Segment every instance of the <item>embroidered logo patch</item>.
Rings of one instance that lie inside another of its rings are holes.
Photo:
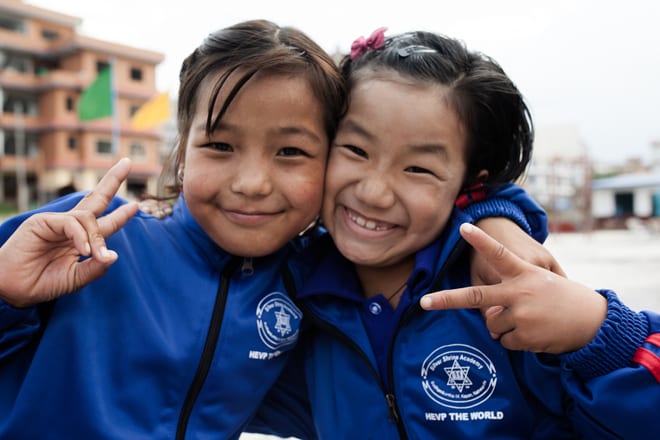
[[[260,338],[265,345],[271,349],[277,350],[292,344],[297,341],[300,324],[302,317],[302,312],[297,308],[286,294],[279,292],[274,292],[265,296],[259,303],[256,310],[257,326]]]
[[[450,344],[435,349],[423,362],[421,372],[422,386],[428,397],[442,406],[455,409],[464,409],[474,407],[486,401],[494,392],[497,382],[497,375],[494,365],[484,353],[472,346],[461,344]]]

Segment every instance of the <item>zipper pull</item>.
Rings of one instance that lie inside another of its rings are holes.
[[[398,424],[400,420],[400,418],[396,408],[396,399],[394,394],[390,393],[389,393],[385,395],[387,403],[389,410],[390,416],[394,421],[394,422]]]
[[[253,261],[251,257],[246,257],[245,259],[244,257],[241,267],[241,274],[244,276],[250,276],[254,274],[254,272]]]

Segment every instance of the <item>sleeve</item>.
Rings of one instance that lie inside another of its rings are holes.
[[[24,308],[15,308],[0,299],[0,359],[10,355],[25,346],[39,330],[45,317],[44,311],[50,310],[50,305],[46,305]],[[19,226],[30,216],[40,212],[64,212],[73,208],[84,196],[87,192],[76,192],[57,199],[35,210],[23,213],[8,219],[0,224],[0,245],[4,244]],[[106,213],[127,202],[121,198],[115,197],[110,203]]]
[[[650,312],[634,312],[624,305],[612,291],[598,291],[608,299],[607,317],[595,338],[585,347],[575,352],[562,355],[561,360],[563,387],[572,400],[575,429],[586,438],[660,438],[660,423],[657,416],[660,405],[660,315]]]
[[[543,208],[535,201],[529,195],[524,189],[513,183],[501,184],[503,185],[486,186],[479,184],[467,189],[460,194],[456,201],[456,206],[462,210],[476,221],[489,217],[506,217],[513,221],[540,243],[544,242],[548,235],[547,216]]]
[[[29,341],[39,330],[41,321],[37,307],[33,307],[22,309],[15,308],[0,300],[0,364],[2,359],[11,355],[25,346]]]

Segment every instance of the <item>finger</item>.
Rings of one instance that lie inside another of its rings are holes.
[[[503,245],[486,233],[477,227],[469,223],[465,223],[460,226],[460,232],[463,238],[474,248],[476,252],[483,256],[490,265],[500,274],[502,278],[513,277],[520,273],[524,265],[524,261],[511,252]]]
[[[504,334],[512,331],[516,328],[514,320],[512,319],[510,309],[501,306],[497,306],[490,309],[490,313],[485,318],[487,328],[492,335],[496,335],[499,337]]]
[[[106,215],[97,219],[99,229],[102,236],[106,238],[113,234],[124,226],[139,210],[139,204],[136,202],[130,202],[122,205]]]
[[[488,319],[492,319],[496,315],[500,313],[504,310],[504,306],[492,306],[485,309],[486,310],[482,309],[482,315],[485,323]],[[499,339],[502,333],[498,333],[494,332],[489,328],[490,336],[495,340]]]
[[[106,263],[113,261],[113,256],[107,248],[104,236],[101,231],[96,217],[92,212],[85,210],[75,210],[69,212],[69,215],[77,220],[81,227],[85,232],[87,241],[90,248],[92,257]]]
[[[90,192],[78,203],[74,209],[91,211],[97,216],[104,212],[111,200],[116,194],[119,188],[128,175],[131,167],[131,162],[129,158],[122,158],[112,167],[108,171],[99,182],[95,188]]]
[[[114,262],[118,259],[118,255],[113,251],[108,251],[108,259],[105,261],[101,261],[95,258],[90,258],[78,263],[77,262],[74,285],[76,286],[76,290],[103,276]]]
[[[503,284],[486,286],[474,286],[452,289],[430,293],[423,296],[420,300],[420,306],[426,310],[440,310],[470,308],[482,308],[494,306],[508,306],[510,295]]]
[[[553,260],[552,264],[551,265],[548,269],[554,273],[565,278],[567,278],[567,274],[566,273],[561,266],[556,260]]]
[[[44,213],[33,215],[29,221],[36,223],[32,229],[37,236],[48,242],[61,242],[63,239],[72,242],[75,249],[80,255],[88,256],[91,251],[87,233],[76,217],[65,213]]]

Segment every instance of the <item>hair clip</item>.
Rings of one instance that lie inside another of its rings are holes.
[[[397,52],[399,56],[404,58],[414,54],[431,53],[437,53],[437,51],[431,48],[425,46],[417,45],[413,45],[398,49]]]
[[[355,60],[367,51],[369,50],[378,49],[382,47],[384,43],[385,39],[384,34],[387,29],[386,27],[382,27],[377,29],[366,39],[362,35],[358,38],[352,43],[350,53],[350,59]]]

